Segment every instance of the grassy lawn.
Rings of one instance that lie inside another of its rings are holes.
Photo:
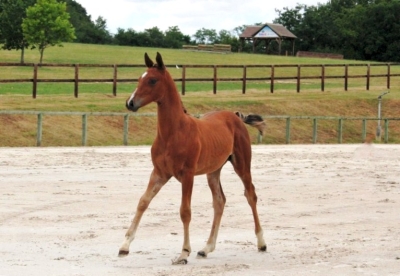
[[[370,88],[367,92],[365,78],[349,78],[348,91],[344,91],[344,79],[328,79],[325,83],[325,91],[321,92],[321,80],[301,80],[301,93],[296,93],[296,80],[275,80],[275,93],[270,93],[270,81],[248,81],[246,94],[242,94],[242,82],[218,82],[216,95],[212,93],[213,82],[186,82],[186,93],[181,99],[191,114],[200,114],[208,111],[226,109],[234,111],[239,110],[245,113],[257,113],[267,116],[289,115],[296,116],[373,117],[377,116],[377,97],[386,90],[386,78],[371,78]],[[87,64],[144,64],[143,55],[146,51],[153,59],[157,51],[161,53],[167,65],[175,65],[168,69],[174,78],[182,78],[182,65],[198,64],[209,65],[262,65],[303,64],[367,64],[359,61],[303,58],[234,53],[230,54],[220,54],[168,49],[75,44],[66,43],[64,47],[53,47],[45,50],[44,63]],[[127,113],[124,104],[125,100],[135,88],[136,82],[118,83],[117,96],[112,96],[112,83],[79,83],[79,98],[73,97],[74,83],[38,83],[38,92],[36,100],[32,98],[32,83],[0,83],[0,110],[56,111],[101,112],[114,112]],[[43,146],[76,146],[81,144],[81,116],[50,116],[44,116],[43,127]],[[0,146],[34,146],[36,139],[36,115],[8,115],[0,114]],[[89,116],[88,127],[88,145],[122,145],[123,116]],[[131,117],[129,121],[129,145],[150,144],[155,136],[156,117]],[[394,77],[391,81],[390,93],[384,97],[382,108],[382,117],[400,117],[400,77]],[[312,143],[312,119],[296,119],[291,122],[291,143]],[[318,120],[318,143],[337,143],[338,124],[337,120]],[[268,118],[268,132],[263,143],[285,143],[285,120]],[[60,67],[39,67],[38,74],[40,79],[52,78],[67,79],[74,79],[74,68]],[[0,67],[0,79],[32,79],[33,67],[16,67]],[[361,142],[361,120],[343,122],[343,143]],[[106,68],[79,68],[80,78],[91,79],[112,78],[114,69],[110,66]],[[213,68],[187,68],[186,78],[213,78]],[[144,72],[145,66],[137,68],[118,68],[118,77],[135,80]],[[389,142],[394,143],[400,142],[400,121],[390,121]],[[241,68],[222,68],[218,70],[218,78],[230,77],[241,78],[243,72]],[[0,62],[19,62],[19,52],[0,50]],[[269,77],[271,68],[247,68],[247,77]],[[274,75],[294,77],[297,73],[297,68],[277,68]],[[325,76],[336,76],[344,74],[343,67],[327,67],[325,69]],[[25,62],[30,63],[37,63],[39,56],[38,50],[26,51]],[[320,76],[321,68],[302,68],[301,76]],[[349,67],[349,74],[366,75],[367,66]],[[367,136],[371,138],[375,134],[376,121],[367,121]],[[371,74],[386,74],[386,67],[371,66]],[[138,113],[155,112],[157,107],[153,103]],[[391,66],[392,73],[400,74],[400,66]],[[249,129],[254,140],[256,143],[256,130]],[[176,82],[178,91],[181,91],[181,82]]]

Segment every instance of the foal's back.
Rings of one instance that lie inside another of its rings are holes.
[[[205,114],[201,119],[195,119],[194,121],[197,126],[198,132],[198,138],[200,145],[200,153],[198,161],[198,169],[195,174],[202,174],[211,172],[218,169],[223,166],[232,155],[239,151],[244,152],[239,155],[249,155],[251,148],[250,138],[247,129],[242,121],[233,112],[225,111],[216,111]]]
[[[214,135],[214,138],[222,139],[226,139],[224,142],[227,142],[227,139],[233,139],[230,141],[233,143],[237,135],[242,136],[248,140],[249,144],[248,146],[250,147],[250,138],[246,127],[242,120],[234,113],[229,111],[213,111],[205,114],[201,119],[197,120],[197,123],[199,127],[199,131],[202,132],[207,131],[207,135]]]

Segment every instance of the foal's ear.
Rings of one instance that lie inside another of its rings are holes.
[[[148,68],[153,67],[154,63],[149,57],[147,53],[146,52],[144,56],[145,62],[145,63]]]
[[[158,52],[157,51],[156,60],[157,64],[159,69],[164,69],[165,67],[164,62],[163,62],[161,54]]]

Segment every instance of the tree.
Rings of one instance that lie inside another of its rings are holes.
[[[129,29],[125,30],[120,27],[114,37],[114,42],[119,45],[139,46],[154,47],[177,48],[181,48],[183,44],[190,44],[190,37],[182,34],[182,33],[177,26],[167,28],[169,29],[164,33],[157,27],[147,29],[143,32],[137,32],[133,29]]]
[[[193,36],[195,39],[197,43],[210,44],[214,44],[217,39],[217,33],[215,29],[207,29],[203,28],[201,29],[196,31],[196,32]]]
[[[299,38],[296,42],[296,48],[299,50],[311,51],[310,47],[312,46],[312,38],[310,38],[310,34],[313,35],[315,30],[308,28],[308,26],[304,24],[304,17],[306,6],[302,4],[297,4],[294,8],[284,7],[282,11],[277,9],[275,9],[279,16],[278,18],[273,21],[272,23],[281,24],[294,34]]]
[[[296,42],[296,46],[297,50],[321,52],[333,52],[342,53],[339,41],[340,41],[340,31],[338,27],[338,19],[342,17],[344,8],[342,5],[351,6],[351,0],[336,0],[324,5],[320,4],[316,6],[310,6],[298,4],[292,9],[285,7],[283,11],[277,10],[279,18],[273,21],[283,25],[292,32],[299,38]]]
[[[73,0],[65,0],[67,7],[67,11],[70,16],[70,21],[75,30],[76,42],[85,43],[95,43],[94,39],[95,35],[92,35],[96,32],[95,29],[95,24],[92,20],[90,15],[88,15],[86,9],[78,3]]]
[[[91,16],[87,14],[86,9],[78,3],[73,0],[65,0],[67,7],[67,11],[70,16],[70,21],[75,30],[76,42],[84,43],[99,44],[110,44],[114,41],[110,33],[107,29],[107,20],[100,15],[96,20],[92,21]],[[57,0],[58,2],[62,2],[64,0]]]
[[[140,46],[140,44],[138,40],[138,34],[134,29],[130,29],[132,28],[126,30],[118,27],[117,34],[114,35],[114,40],[115,44],[119,45],[134,46]]]
[[[273,22],[282,24],[295,34],[299,39],[295,46],[298,50],[339,53],[343,54],[346,59],[356,59],[382,61],[391,61],[396,62],[400,61],[400,55],[398,50],[400,47],[400,18],[398,15],[400,12],[400,2],[397,0],[332,0],[325,4],[319,4],[316,6],[297,5],[294,9],[284,8],[283,11],[276,10],[280,17]]]
[[[399,47],[400,45],[400,19],[398,15],[400,12],[400,1],[378,1],[378,3],[365,5],[359,5],[351,9],[346,11],[346,15],[342,19],[341,29],[343,37],[343,48],[348,57],[351,53],[355,59],[372,60],[388,62],[389,61],[396,62],[400,61]]]
[[[238,37],[235,36],[232,32],[225,30],[220,30],[218,34],[217,41],[216,39],[215,43],[231,45],[231,49],[233,52],[237,52],[239,49],[240,44],[239,41]]]
[[[145,29],[144,33],[148,38],[149,40],[149,44],[145,46],[154,47],[164,47],[164,35],[162,31],[157,27],[152,27],[154,28]]]
[[[165,33],[165,47],[170,48],[182,48],[183,43],[184,44],[190,44],[190,37],[186,35],[183,34],[180,30],[178,26],[173,26],[168,28],[168,29]]]
[[[28,43],[36,46],[40,53],[40,64],[42,64],[44,50],[49,47],[57,45],[62,47],[62,42],[72,41],[75,38],[74,29],[69,20],[69,15],[66,11],[66,3],[60,3],[55,0],[37,0],[37,3],[33,6],[29,7],[26,12],[28,16],[23,20],[22,27],[24,36]]]
[[[2,33],[2,29],[0,26],[0,43],[3,43],[4,41],[3,34]],[[0,6],[0,17],[3,11],[3,8],[1,3]]]
[[[278,18],[273,21],[275,23],[281,24],[287,28],[289,30],[294,33],[298,32],[300,29],[300,25],[303,19],[303,17],[305,5],[300,4],[296,4],[295,8],[284,7],[282,11],[278,9],[274,9],[276,10],[274,11],[278,13]]]
[[[107,29],[107,24],[106,19],[101,16],[100,16],[95,20],[94,25],[94,27],[91,33],[87,34],[92,37],[92,43],[99,44],[111,44],[112,40],[112,37],[110,33]]]
[[[24,64],[24,50],[29,47],[29,43],[24,39],[22,28],[21,26],[23,19],[26,15],[26,9],[31,6],[37,1],[33,0],[0,0],[0,30],[1,34],[0,36],[3,43],[2,48],[6,50],[21,50],[20,62]]]

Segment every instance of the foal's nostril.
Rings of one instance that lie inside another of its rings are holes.
[[[126,107],[128,110],[135,111],[138,109],[136,107],[135,109],[135,104],[133,100],[130,100],[126,101]]]

